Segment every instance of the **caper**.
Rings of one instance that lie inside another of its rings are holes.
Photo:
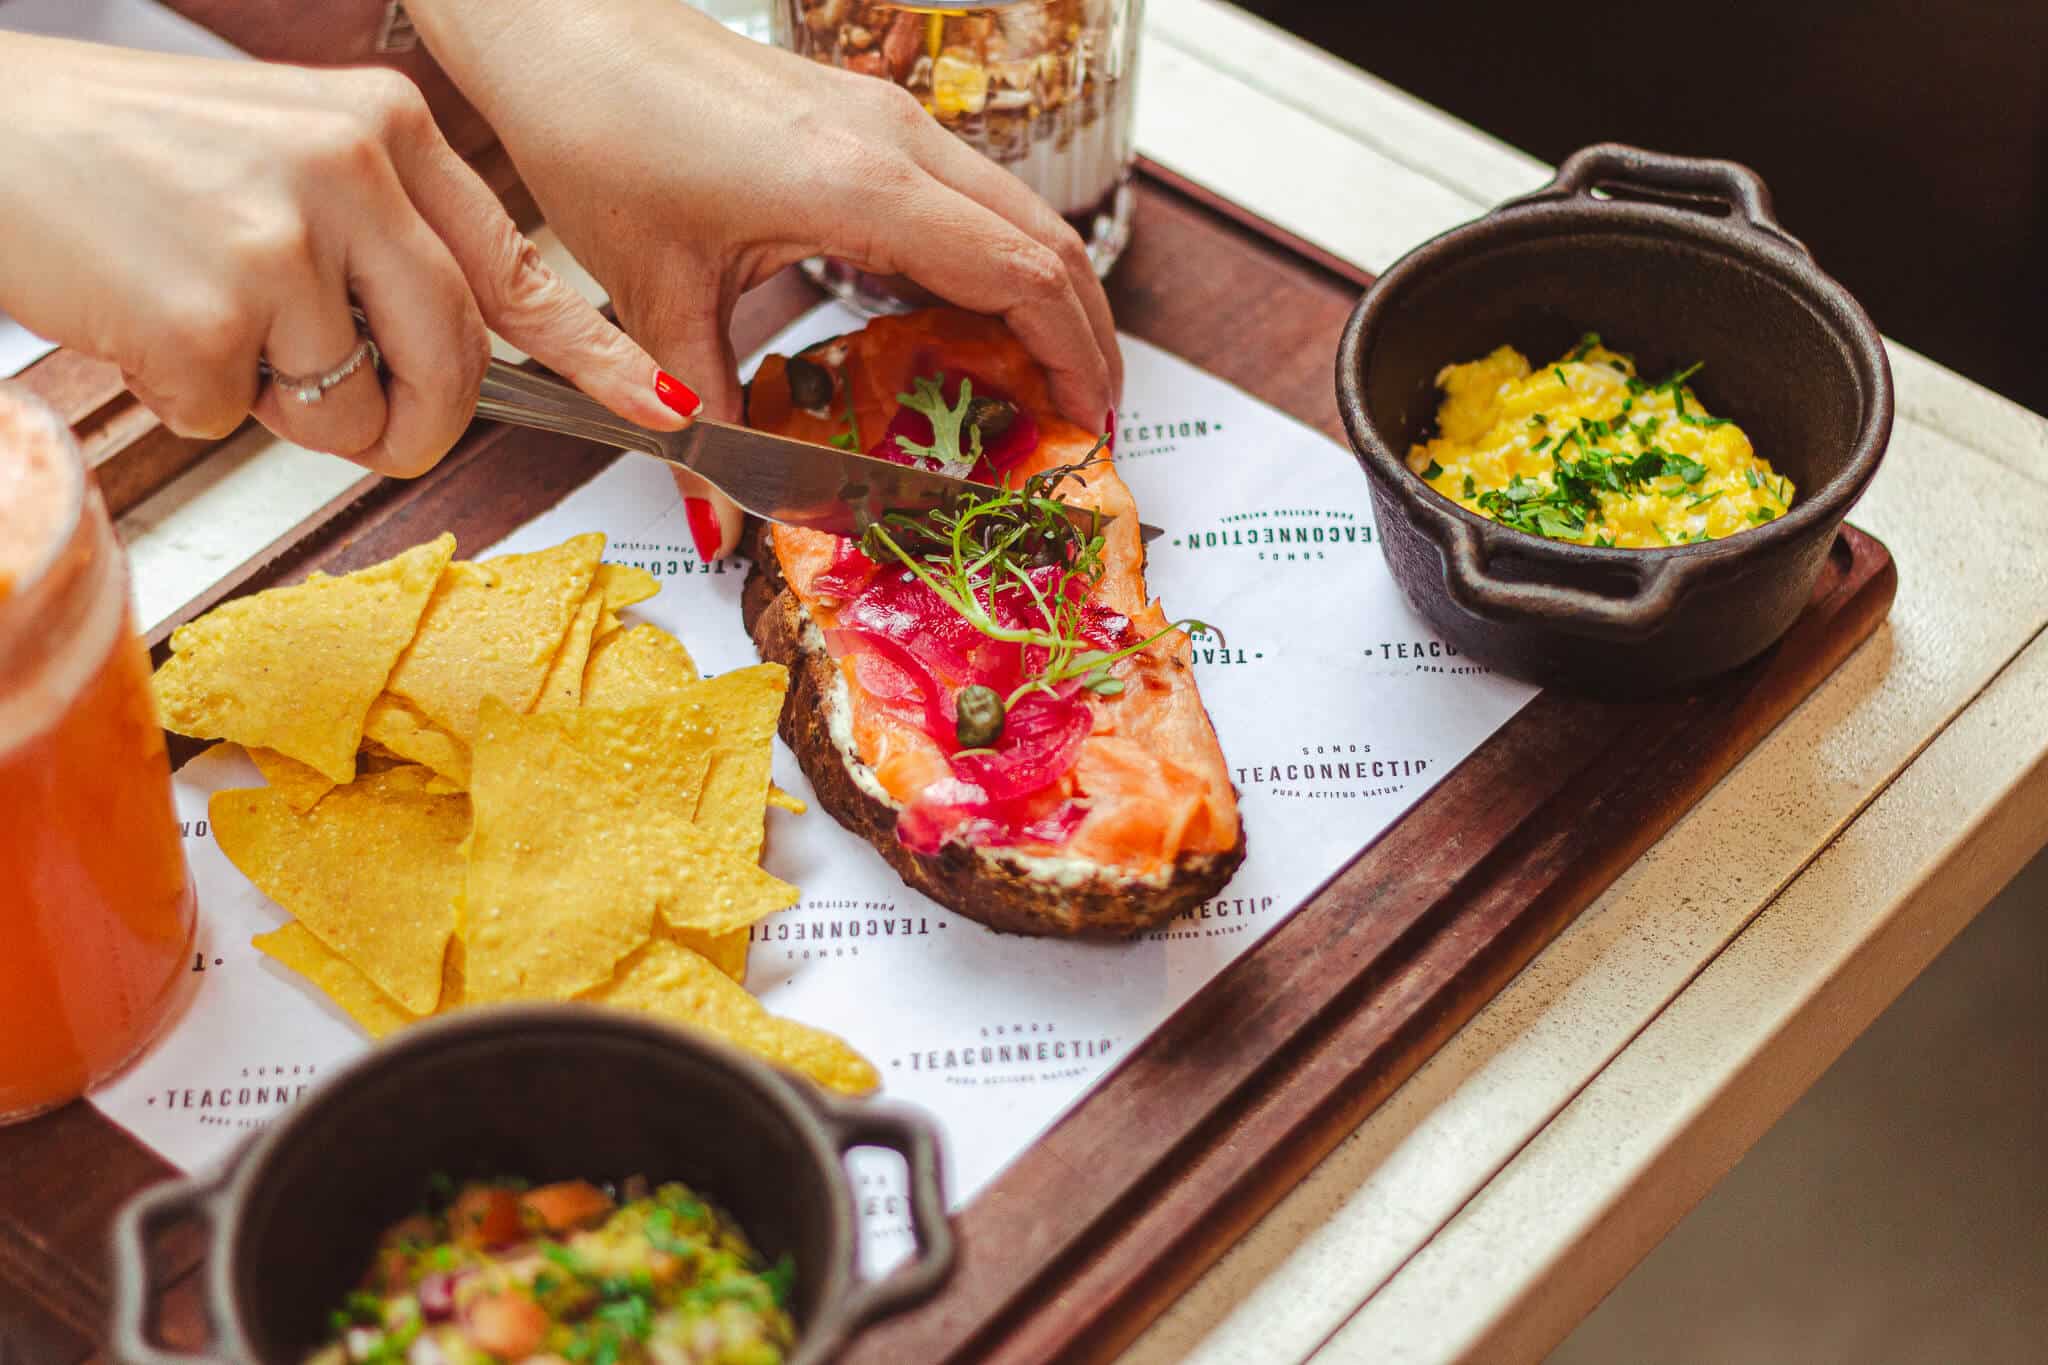
[[[969,441],[967,448],[972,449],[969,433],[978,433],[981,450],[988,451],[997,444],[1014,423],[1017,414],[1015,406],[1005,400],[988,397],[975,397],[969,400],[963,419],[962,435],[963,441]]]
[[[833,397],[834,387],[832,376],[822,365],[797,355],[788,360],[786,370],[791,400],[795,407],[814,410],[823,409],[829,405]]]
[[[984,685],[974,684],[961,689],[956,698],[956,737],[963,748],[991,748],[1000,738],[1004,730],[1005,708],[1002,697],[993,689]]]

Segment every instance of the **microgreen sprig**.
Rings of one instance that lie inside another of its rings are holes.
[[[1110,667],[1177,630],[1222,634],[1193,617],[1174,622],[1144,640],[1112,651],[1098,648],[1081,633],[1086,595],[1106,575],[1099,515],[1085,528],[1076,524],[1053,492],[1097,461],[1107,440],[1104,436],[1080,461],[1030,475],[1020,487],[1003,486],[987,494],[964,488],[949,504],[922,515],[890,513],[864,529],[862,550],[877,563],[899,563],[981,633],[991,638],[1046,650],[1045,664],[1004,698],[1006,709],[1034,690],[1050,692],[1071,679],[1098,695],[1113,696],[1125,690],[1123,681],[1110,675]],[[1039,625],[1010,627],[995,619],[996,594],[1005,590],[1027,593]],[[1032,573],[1050,566],[1057,569],[1049,590],[1041,588]]]

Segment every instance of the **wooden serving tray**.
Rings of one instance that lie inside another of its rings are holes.
[[[1887,613],[1897,579],[1887,551],[1872,538],[1845,528],[1808,612],[1767,656],[1689,697],[1639,704],[1540,695],[1287,919],[1178,1011],[962,1212],[963,1259],[950,1285],[926,1307],[868,1331],[846,1357],[866,1365],[1107,1360],[1125,1345],[1845,659]],[[1110,285],[1119,323],[1342,441],[1330,369],[1340,328],[1366,276],[1149,165],[1139,179],[1135,242]],[[0,1135],[0,1325],[31,1360],[63,1365],[97,1359],[108,1297],[106,1250],[114,1210],[169,1167],[85,1103]],[[467,547],[489,544],[555,503],[616,456],[538,433],[480,426],[433,474],[412,483],[387,481],[301,534],[221,596],[373,562],[448,529]],[[205,1342],[195,1286],[201,1238],[188,1228],[161,1245],[164,1337],[186,1347]],[[807,283],[788,272],[744,301],[734,341],[748,352],[817,300]],[[173,740],[178,762],[199,746]]]

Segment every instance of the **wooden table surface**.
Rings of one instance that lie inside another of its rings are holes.
[[[2048,838],[2048,422],[1895,345],[1900,418],[1887,464],[1853,519],[1885,540],[1899,564],[1900,591],[1889,621],[1834,677],[1322,1163],[1128,1351],[1131,1362],[1532,1359],[1563,1337]],[[1543,165],[1216,0],[1150,0],[1139,113],[1140,150],[1336,259],[1366,271],[1547,177]],[[317,506],[357,490],[361,471],[255,433],[124,516],[143,619],[156,622],[240,571]]]

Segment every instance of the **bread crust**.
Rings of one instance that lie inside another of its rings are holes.
[[[779,728],[828,813],[875,848],[908,885],[957,912],[1000,931],[1041,936],[1117,939],[1146,931],[1218,894],[1242,862],[1246,844],[1241,820],[1236,845],[1226,852],[1182,856],[1166,880],[1155,882],[1097,873],[1076,884],[1055,883],[1002,853],[948,841],[935,856],[911,852],[895,836],[898,807],[866,790],[847,769],[849,760],[832,741],[826,706],[839,680],[838,665],[822,648],[804,646],[808,610],[783,581],[765,523],[751,522],[743,548],[752,561],[742,598],[744,621],[762,660],[784,664],[790,680]]]

